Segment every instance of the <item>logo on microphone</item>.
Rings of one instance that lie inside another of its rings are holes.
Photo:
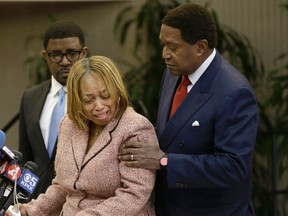
[[[13,164],[9,166],[7,171],[7,175],[10,180],[14,181],[20,178],[21,174],[21,169],[19,165],[17,164]]]
[[[18,182],[18,184],[19,186],[30,194],[32,194],[39,180],[39,177],[38,177],[29,170],[25,170],[20,179]]]

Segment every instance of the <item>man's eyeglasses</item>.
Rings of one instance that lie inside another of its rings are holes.
[[[81,50],[69,51],[63,53],[59,52],[54,52],[48,53],[48,55],[51,61],[55,63],[58,63],[62,61],[64,56],[71,62],[77,61],[80,57],[80,55],[83,50],[82,48]]]

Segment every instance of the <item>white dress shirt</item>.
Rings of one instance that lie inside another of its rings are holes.
[[[58,101],[59,95],[57,94],[59,90],[63,87],[52,75],[51,78],[51,86],[50,91],[47,96],[42,111],[39,123],[46,148],[47,150],[48,144],[49,130],[52,114],[53,109],[56,104]],[[65,114],[67,110],[67,93],[65,96],[66,101],[65,108]],[[66,86],[65,85],[64,90],[67,92]]]
[[[216,54],[216,50],[214,49],[210,56],[204,61],[196,71],[188,76],[189,80],[190,80],[191,84],[187,86],[187,92],[189,92],[201,76],[211,63],[213,60]]]

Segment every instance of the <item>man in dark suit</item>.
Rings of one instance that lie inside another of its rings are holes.
[[[157,132],[160,148],[145,142],[127,143],[118,159],[126,161],[127,166],[140,167],[157,170],[157,176],[155,188],[155,206],[157,216],[249,216],[254,215],[252,200],[252,156],[255,143],[258,124],[258,110],[253,90],[245,77],[225,60],[216,50],[216,27],[210,12],[204,7],[189,3],[180,6],[168,12],[163,19],[159,38],[163,46],[162,56],[165,61],[167,67],[162,79],[157,123]],[[178,96],[188,94],[181,102]],[[186,80],[186,85],[179,84],[181,80]]]
[[[66,81],[71,67],[77,60],[86,56],[87,52],[87,48],[85,44],[84,34],[79,26],[71,22],[65,21],[59,21],[52,24],[47,30],[44,36],[44,48],[42,54],[48,65],[51,75],[51,80],[46,81],[25,91],[21,100],[19,130],[19,150],[23,155],[23,162],[32,161],[38,165],[37,173],[36,173],[40,180],[31,198],[35,198],[41,193],[45,192],[47,188],[51,183],[54,176],[54,168],[55,148],[52,147],[52,153],[48,155],[48,141],[50,128],[51,118],[53,109],[59,98],[58,92],[62,87],[66,92]],[[51,125],[57,131],[58,125]],[[55,146],[57,141],[54,141],[53,146]]]

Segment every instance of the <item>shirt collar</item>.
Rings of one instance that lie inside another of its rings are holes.
[[[64,86],[57,81],[52,74],[51,79],[51,88],[50,90],[51,94],[53,97],[57,95],[57,94],[61,88],[64,88],[65,92],[67,92],[66,87],[67,86]]]
[[[215,48],[214,48],[212,53],[210,55],[200,66],[195,72],[189,75],[188,74],[189,81],[190,79],[191,84],[195,85],[195,84],[201,76],[211,63],[213,60],[216,54],[216,52]]]

